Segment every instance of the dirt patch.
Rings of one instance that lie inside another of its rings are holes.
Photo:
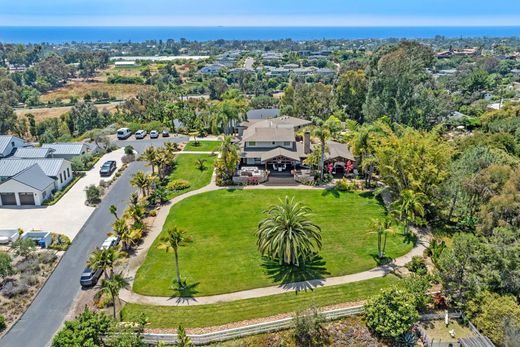
[[[68,82],[65,86],[52,91],[41,96],[40,100],[45,103],[52,101],[61,100],[64,102],[69,101],[71,97],[82,99],[83,97],[91,92],[95,91],[103,93],[108,92],[109,96],[121,100],[136,96],[140,90],[150,88],[149,86],[133,84],[110,84],[102,82],[89,82],[74,80]]]
[[[64,107],[37,108],[29,109],[17,109],[16,112],[17,116],[21,117],[31,113],[35,116],[35,120],[39,121],[50,118],[57,118],[69,111],[70,111],[71,107],[69,105]],[[115,110],[117,106],[116,104],[99,104],[95,107],[100,111],[106,109],[111,112]]]

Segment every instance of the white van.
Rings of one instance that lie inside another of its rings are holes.
[[[122,128],[117,130],[117,137],[119,140],[123,140],[129,138],[132,133],[129,128]]]

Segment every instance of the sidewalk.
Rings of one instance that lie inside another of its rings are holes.
[[[413,256],[422,256],[425,249],[429,245],[430,234],[418,233],[416,246],[407,254],[395,259],[391,263],[362,272],[348,275],[304,282],[288,283],[280,285],[217,295],[189,298],[147,296],[134,293],[130,290],[124,288],[120,293],[119,298],[128,303],[162,306],[180,306],[203,305],[269,296],[293,291],[304,288],[310,288],[325,287],[344,284],[382,277],[402,267],[411,260]],[[214,173],[210,184],[200,189],[186,193],[175,198],[159,210],[149,233],[143,243],[136,251],[136,255],[130,259],[126,269],[125,276],[133,282],[137,271],[143,262],[149,249],[162,230],[170,209],[173,205],[189,197],[203,193],[220,189],[227,189],[231,187],[218,187],[215,183],[215,175]],[[302,185],[294,187],[273,187],[255,186],[241,187],[236,189],[316,189],[316,187]]]
[[[34,230],[44,230],[63,234],[68,236],[72,241],[95,209],[85,205],[86,196],[84,191],[86,187],[92,184],[98,185],[101,179],[99,174],[99,170],[103,163],[108,160],[115,160],[117,163],[118,171],[121,166],[121,159],[124,153],[124,149],[118,149],[118,150],[105,154],[96,164],[93,169],[89,171],[55,204],[51,206],[32,207],[20,208],[0,208],[0,229],[14,229],[21,228],[25,231]],[[114,177],[115,173],[111,176]]]

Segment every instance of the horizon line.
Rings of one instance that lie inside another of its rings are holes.
[[[390,28],[394,27],[399,28],[413,27],[418,28],[437,28],[441,27],[450,28],[484,28],[482,27],[495,28],[520,27],[520,25],[488,25],[484,24],[448,25],[441,24],[435,25],[419,25],[407,24],[394,25],[390,24],[386,25],[308,25],[149,25],[143,24],[141,25],[0,25],[0,28],[17,28],[38,27],[61,28],[98,28],[102,27],[119,28],[366,28]]]

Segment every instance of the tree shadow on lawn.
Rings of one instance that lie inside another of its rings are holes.
[[[335,188],[328,188],[324,189],[321,195],[324,196],[332,195],[333,197],[338,198],[340,197],[340,192]]]
[[[196,289],[201,282],[196,282],[192,284],[183,283],[183,287],[178,289],[176,281],[172,287],[174,294],[169,299],[175,299],[178,304],[184,304],[188,303],[197,302],[195,295],[200,292]]]
[[[299,266],[280,264],[277,260],[273,260],[265,257],[262,265],[266,270],[267,275],[275,282],[280,283],[280,287],[297,291],[310,290],[323,285],[323,280],[325,276],[330,274],[326,269],[326,263],[320,255],[313,255],[309,260]]]

